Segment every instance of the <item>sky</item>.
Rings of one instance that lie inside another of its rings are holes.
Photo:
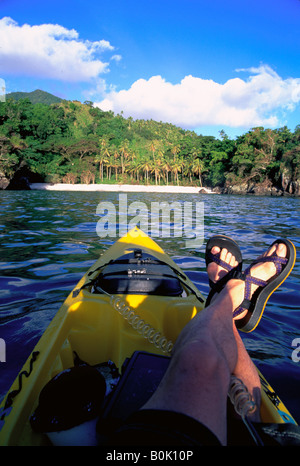
[[[149,119],[171,123],[199,134],[219,137],[222,129],[232,139],[257,126],[274,129],[287,126],[292,132],[300,122],[300,0],[153,0],[38,0],[0,0],[0,100],[6,92],[43,90],[68,100],[91,101],[98,107],[127,117]]]

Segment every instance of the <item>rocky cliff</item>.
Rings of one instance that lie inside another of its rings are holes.
[[[276,186],[272,185],[271,181],[267,180],[262,183],[245,182],[243,183],[233,185],[228,183],[222,188],[218,187],[213,189],[214,192],[221,194],[226,194],[249,195],[247,194],[266,196],[300,196],[300,179],[296,179],[293,175],[286,171],[282,173],[280,183]]]

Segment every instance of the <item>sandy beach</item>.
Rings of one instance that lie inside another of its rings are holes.
[[[80,191],[103,192],[140,192],[163,193],[168,193],[197,194],[201,192],[205,192],[209,194],[213,194],[213,192],[206,188],[196,187],[170,186],[148,185],[111,184],[68,184],[60,183],[56,184],[44,183],[34,183],[29,186],[33,190],[69,191]]]

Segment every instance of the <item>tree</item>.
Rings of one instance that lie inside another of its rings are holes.
[[[239,138],[238,139],[236,152],[232,159],[231,168],[234,174],[238,177],[242,179],[248,179],[251,175],[251,171],[254,165],[254,161],[255,157],[254,147],[252,143],[252,136],[251,132],[249,132]]]
[[[74,157],[77,158],[79,155],[79,159],[81,159],[85,156],[87,155],[94,154],[97,152],[97,145],[96,141],[92,139],[85,138],[74,142],[73,144],[69,146],[67,152],[70,159]]]
[[[152,167],[152,166],[149,160],[147,159],[142,159],[141,162],[140,166],[141,168],[144,172],[144,179],[147,185],[149,184],[149,172],[151,171]]]
[[[118,176],[118,169],[120,165],[119,160],[119,154],[117,148],[112,146],[112,154],[113,152],[112,161],[112,166],[115,170],[115,178],[117,182]],[[122,174],[123,174],[125,170],[125,166],[123,161],[122,166]]]
[[[18,164],[19,160],[19,158],[15,152],[13,150],[13,145],[10,140],[9,138],[0,135],[0,171],[3,175],[7,177],[11,177],[14,171],[14,167]]]
[[[179,152],[180,152],[180,148],[179,145],[174,144],[171,150],[171,151],[173,155],[173,161],[175,162],[176,159]]]
[[[185,161],[183,169],[183,175],[189,178],[189,181],[191,185],[193,182],[192,178],[193,172],[193,166],[194,160],[192,155],[189,155],[191,156],[185,158]]]
[[[296,146],[295,146],[290,150],[285,153],[282,158],[281,168],[281,172],[286,171],[289,175],[293,181],[295,181],[299,179],[300,175],[300,144]]]
[[[168,186],[169,178],[169,174],[172,170],[170,162],[165,158],[164,157],[162,164],[162,169],[164,173],[165,171],[165,177],[166,183]]]
[[[103,181],[103,168],[106,158],[106,153],[104,152],[100,152],[96,154],[95,158],[95,162],[98,163],[99,163],[99,177],[100,181]]]
[[[165,184],[185,182],[192,183],[196,176],[201,186],[206,182],[213,186],[225,184],[230,177],[233,183],[267,181],[278,185],[283,173],[295,181],[299,174],[300,124],[292,132],[286,127],[273,130],[261,127],[253,128],[235,140],[231,140],[222,129],[219,140],[212,136],[198,136],[195,132],[185,130],[168,123],[157,122],[153,120],[134,120],[92,107],[90,102],[81,103],[64,101],[49,105],[42,103],[33,104],[27,99],[17,101],[9,100],[0,103],[0,169],[10,178],[22,162],[26,162],[30,170],[40,174],[46,179],[50,176],[54,179],[80,180],[80,176],[88,182],[94,182],[97,167],[97,177],[102,183],[105,178],[111,179],[112,173],[117,182],[122,175],[122,183],[129,172],[132,180],[140,181],[142,172],[145,183],[160,183],[162,178]],[[85,161],[90,165],[84,166]]]
[[[126,160],[129,155],[128,148],[129,142],[126,138],[121,144],[119,148],[119,150],[121,158],[121,173],[124,174],[125,170],[125,164]]]
[[[176,157],[173,161],[171,165],[172,172],[174,175],[174,183],[175,181],[178,186],[179,184],[179,173],[182,171],[184,164],[182,159]]]
[[[199,180],[201,188],[202,186],[202,178],[201,176],[205,168],[204,162],[198,158],[196,158],[193,163],[192,168],[193,173],[197,175],[198,175]]]
[[[160,158],[156,160],[152,161],[152,165],[151,172],[154,173],[155,177],[155,185],[160,184],[160,181],[162,170],[161,164],[162,165]]]
[[[93,183],[94,185],[95,179],[95,173],[91,161],[85,160],[84,161],[80,160],[79,159],[79,164],[78,169],[80,173],[80,177],[81,183],[88,184]]]
[[[100,164],[99,165],[99,177],[100,181],[103,181],[103,169],[105,162],[110,155],[109,153],[108,146],[108,139],[107,137],[103,137],[99,142],[99,146],[100,151],[97,151],[96,155],[95,156],[95,162]]]
[[[71,184],[75,184],[77,180],[78,177],[76,173],[68,172],[63,178],[63,183]]]
[[[210,167],[209,172],[208,179],[212,186],[220,186],[224,185],[226,179],[225,175],[228,170],[227,168],[228,158],[228,154],[224,151],[212,151],[211,155],[211,159],[209,167]]]
[[[133,175],[133,179],[136,179],[137,182],[139,182],[139,173],[141,169],[141,162],[138,158],[134,157],[136,158],[132,159],[129,170],[129,173]]]

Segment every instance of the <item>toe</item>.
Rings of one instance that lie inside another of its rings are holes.
[[[223,248],[221,251],[220,255],[220,259],[224,261],[224,262],[228,262],[228,256],[232,255],[231,254],[226,248]]]
[[[214,246],[211,250],[211,253],[214,255],[219,254],[221,250],[218,246]]]
[[[284,243],[280,243],[275,246],[277,246],[276,250],[276,254],[280,257],[286,257],[287,253],[287,248],[285,244]]]
[[[287,252],[287,248],[285,244],[283,243],[274,243],[261,257],[271,256],[275,251],[278,257],[286,257]]]
[[[230,263],[230,266],[235,267],[238,265],[238,261],[236,260],[235,256],[232,255],[229,265]]]

